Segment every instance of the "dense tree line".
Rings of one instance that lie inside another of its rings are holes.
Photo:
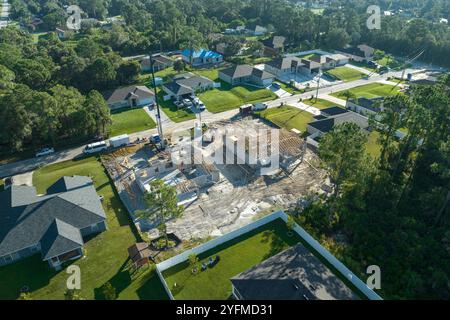
[[[127,23],[127,27],[117,27],[101,35],[102,42],[122,54],[128,55],[152,51],[178,49],[185,46],[194,39],[194,46],[206,45],[209,33],[222,31],[227,27],[248,24],[261,24],[276,33],[287,37],[293,51],[319,47],[339,49],[347,45],[365,42],[393,54],[408,56],[412,55],[420,49],[426,49],[422,58],[426,61],[449,66],[450,46],[450,34],[448,25],[436,23],[436,19],[449,16],[449,9],[444,0],[413,1],[407,0],[396,1],[388,0],[339,0],[331,2],[331,6],[320,15],[313,14],[303,7],[296,5],[296,1],[275,0],[115,0],[80,0],[69,2],[80,5],[87,16],[101,19],[109,15],[122,15]],[[44,18],[44,27],[52,30],[57,25],[65,22],[64,6],[70,4],[65,0],[54,0],[50,1],[34,0],[28,1],[14,0],[12,16],[22,21],[30,20],[31,16],[38,14]],[[369,30],[365,25],[369,16],[366,12],[368,5],[379,5],[382,11],[403,8],[413,13],[412,18],[397,15],[382,17],[382,30]]]
[[[319,154],[334,183],[334,192],[331,197],[316,199],[313,204],[301,213],[298,219],[353,270],[365,278],[368,265],[379,265],[382,273],[381,294],[387,298],[425,299],[429,298],[450,299],[450,184],[450,80],[437,85],[413,88],[410,96],[394,96],[386,99],[380,122],[373,121],[372,126],[380,132],[379,142],[381,146],[380,156],[375,159],[366,154],[364,145],[367,138],[354,123],[338,126],[320,141]],[[401,128],[408,133],[400,141],[395,134]]]
[[[48,39],[35,45],[29,35],[12,26],[0,30],[0,142],[2,149],[17,151],[22,149],[25,145],[40,146],[44,144],[60,144],[66,141],[91,137],[100,134],[105,134],[110,121],[109,109],[103,97],[96,89],[101,90],[121,82],[126,82],[130,80],[126,75],[138,73],[140,67],[127,62],[122,62],[121,58],[110,51],[105,53],[103,48],[91,40],[81,41],[74,48],[62,42],[54,35],[50,35]]]

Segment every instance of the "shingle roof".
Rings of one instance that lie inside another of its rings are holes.
[[[145,86],[129,86],[127,87],[119,88],[113,91],[106,92],[104,96],[108,104],[111,104],[124,101],[128,99],[132,94],[142,99],[152,98],[155,95],[153,91]]]
[[[236,78],[247,77],[251,75],[263,80],[265,79],[274,78],[275,76],[265,71],[255,68],[254,67],[249,65],[244,64],[242,65],[235,65],[229,68],[222,70],[221,73],[223,73],[228,76],[232,78]]]
[[[275,48],[275,49],[284,47],[284,45],[286,38],[282,36],[274,36],[274,37],[264,40],[263,43],[266,46],[271,48]]]
[[[61,180],[56,183],[58,185],[48,188],[54,192],[43,196],[37,196],[35,189],[31,187],[13,186],[9,189],[0,193],[0,232],[0,256],[8,254],[38,244],[55,219],[62,221],[78,229],[82,229],[101,222],[107,218],[91,180],[87,177],[74,177],[74,179],[65,179],[69,183],[65,188],[69,191],[57,192],[63,190]],[[91,182],[86,184],[86,178]]]
[[[281,69],[286,69],[290,68],[294,66],[297,67],[303,65],[304,65],[302,59],[295,57],[287,57],[283,58],[278,58],[270,61],[266,63],[266,64],[278,69],[283,70]]]
[[[194,90],[189,87],[180,84],[175,81],[172,82],[168,83],[167,83],[163,85],[163,89],[164,87],[166,88],[172,92],[174,94],[178,96],[178,95],[182,95],[189,94],[194,92]]]
[[[353,102],[360,106],[369,110],[376,112],[378,112],[380,108],[379,107],[380,101],[381,103],[384,99],[383,97],[379,97],[370,99],[362,97],[360,98],[358,98],[356,102]]]
[[[301,244],[298,244],[264,261],[260,264],[232,278],[231,281],[233,285],[242,296],[243,299],[250,300],[257,300],[261,299],[276,300],[309,299],[332,300],[337,299],[341,300],[354,299],[359,299],[330,269]]]
[[[340,107],[336,106],[331,106],[333,107],[330,107],[320,110],[322,114],[328,115],[329,116],[333,116],[341,114],[348,112],[348,111]]]
[[[326,133],[332,130],[332,129],[334,125],[334,118],[329,118],[327,119],[314,121],[307,124],[314,128],[320,131],[321,132]]]
[[[55,218],[45,233],[41,240],[41,253],[44,260],[72,251],[83,246],[83,242],[82,237],[80,231],[76,228],[56,218]]]
[[[153,62],[155,66],[161,65],[165,65],[172,64],[173,62],[173,61],[170,57],[160,54],[158,54],[153,56]],[[148,56],[141,61],[141,65],[146,66],[150,66],[150,57]]]

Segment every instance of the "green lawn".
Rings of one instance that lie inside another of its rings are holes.
[[[280,107],[267,109],[261,112],[257,113],[261,117],[266,119],[272,122],[277,126],[285,128],[289,130],[293,128],[301,131],[302,133],[306,131],[307,124],[313,121],[313,115],[310,113],[291,106],[282,106]]]
[[[195,69],[194,73],[195,73],[201,76],[208,78],[213,81],[219,81],[219,71],[225,68],[208,68],[206,69]]]
[[[163,98],[165,94],[164,92],[158,89],[158,101],[160,106],[165,114],[173,121],[177,123],[189,120],[191,120],[196,118],[195,114],[189,109],[185,108],[179,109],[175,106],[171,100],[166,101],[165,102]]]
[[[330,101],[322,99],[318,98],[320,99],[306,99],[302,101],[302,103],[315,107],[319,109],[323,109],[328,108],[334,106],[336,106],[336,104]]]
[[[351,68],[343,66],[342,67],[338,67],[327,71],[327,73],[339,79],[339,80],[346,81],[346,82],[355,80],[360,79],[366,77],[366,74],[352,68]]]
[[[113,112],[111,116],[112,118],[112,124],[110,128],[110,135],[115,136],[127,133],[127,134],[146,130],[151,129],[156,127],[156,123],[142,108],[134,109],[123,109]]]
[[[356,87],[349,90],[351,92],[358,98],[362,97],[369,98],[373,98],[382,96],[384,97],[396,94],[399,92],[399,87],[395,88],[391,85],[379,83],[373,83]],[[341,94],[345,91],[340,91],[342,92],[337,92],[330,95],[340,98],[342,98]]]
[[[163,82],[170,82],[177,73],[173,68],[174,67],[170,67],[163,70],[156,72],[155,73],[155,77],[159,77],[163,79]],[[151,72],[147,72],[139,75],[138,79],[138,83],[146,85],[150,87],[153,87],[152,80],[152,76]]]
[[[230,278],[258,264],[276,254],[299,242],[300,238],[294,233],[293,237],[288,237],[286,225],[280,218],[272,222],[206,252],[198,256],[201,262],[206,261],[211,257],[220,256],[220,260],[215,266],[195,275],[192,274],[191,269],[187,262],[182,263],[171,268],[163,272],[165,279],[175,298],[181,300],[191,299],[198,300],[209,300],[214,299],[221,300],[225,300],[230,297],[232,288]],[[178,288],[173,288],[176,282]]]
[[[64,162],[44,167],[34,172],[33,182],[39,193],[44,193],[49,186],[62,176],[69,175],[88,175],[92,177],[98,194],[104,197],[103,205],[107,216],[108,230],[96,236],[85,244],[85,257],[74,261],[73,264],[79,266],[81,270],[81,295],[87,299],[100,299],[99,288],[107,282],[111,282],[116,289],[120,299],[168,299],[157,276],[151,269],[142,269],[138,275],[131,275],[127,268],[129,264],[127,248],[135,242],[136,238],[130,226],[128,216],[99,160],[93,156],[81,160]],[[36,300],[41,299],[63,299],[68,275],[64,270],[57,272],[49,268],[47,263],[41,261],[40,255],[36,255],[8,266],[0,267],[0,299],[16,299],[22,286],[29,286],[31,293],[31,297]]]
[[[377,157],[380,155],[380,146],[378,142],[379,134],[377,131],[373,131],[369,134],[368,139],[368,140],[366,144],[366,151],[372,156],[376,158]]]
[[[280,85],[281,89],[285,90],[285,91],[290,93],[293,94],[298,94],[303,92],[304,91],[295,88],[285,83],[281,82],[275,82]]]
[[[224,82],[221,82],[221,87],[206,91],[197,95],[209,111],[215,113],[221,112],[237,108],[244,104],[260,102],[276,99],[276,95],[268,89],[264,89],[248,86],[237,86],[233,87]]]

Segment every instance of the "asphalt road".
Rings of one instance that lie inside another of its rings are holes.
[[[80,147],[59,151],[51,155],[40,158],[34,158],[23,160],[0,166],[0,178],[6,177],[34,170],[42,166],[61,162],[74,159],[83,156],[83,150],[84,146]],[[401,75],[401,72],[393,72],[382,75],[373,76],[368,79],[362,79],[350,82],[338,84],[334,86],[319,89],[319,95],[326,95],[335,92],[349,89],[358,86],[376,82],[385,79],[390,76]],[[206,112],[202,115],[202,123],[208,123],[230,119],[238,114],[240,110],[237,109],[215,114]],[[164,121],[163,129],[166,136],[172,132],[193,128],[196,120],[190,120],[181,123],[177,123]],[[286,104],[298,102],[300,98],[304,99],[316,94],[315,90],[310,92],[277,99],[267,103],[270,108],[279,106],[282,103]],[[138,132],[129,135],[131,141],[141,138],[147,138],[152,134],[157,132],[157,128],[145,131]]]

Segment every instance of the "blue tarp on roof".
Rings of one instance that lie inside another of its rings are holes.
[[[203,49],[199,49],[201,50],[195,50],[193,53],[193,58],[204,58],[202,59],[211,58],[218,58],[222,57],[222,55],[216,52],[209,50]],[[186,57],[189,57],[190,55],[190,49],[185,49],[182,51],[182,55]]]

